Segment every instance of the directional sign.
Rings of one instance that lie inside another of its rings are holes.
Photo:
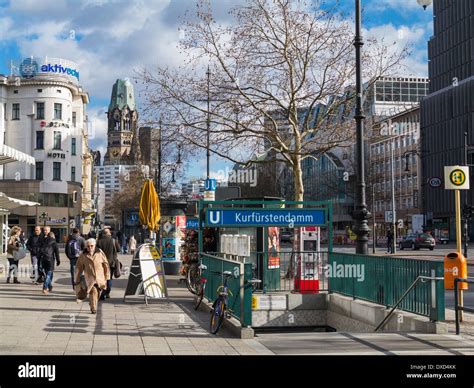
[[[469,166],[444,166],[445,178],[445,188],[450,190],[457,189],[465,190],[469,189]]]
[[[326,211],[323,209],[248,209],[219,209],[214,208],[210,209],[206,209],[206,226],[217,227],[237,227],[252,226],[256,227],[261,226],[284,226],[293,225],[293,227],[304,226],[322,226],[326,225]]]
[[[205,184],[205,190],[208,191],[215,191],[217,187],[217,180],[215,179],[206,179]]]
[[[198,229],[199,227],[199,220],[196,218],[187,218],[186,223],[186,229]]]

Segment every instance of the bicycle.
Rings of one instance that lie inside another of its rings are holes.
[[[196,285],[196,292],[195,296],[194,309],[197,311],[203,299],[207,282],[207,279],[202,276],[201,276],[198,283]],[[207,268],[204,264],[200,264],[199,268],[201,272],[207,269]]]
[[[187,287],[190,292],[196,295],[198,291],[197,288],[198,284],[201,282],[202,268],[200,263],[198,262],[191,262],[187,270],[186,279],[186,285]]]
[[[217,334],[217,333],[221,326],[225,317],[230,318],[237,299],[236,297],[233,304],[231,309],[228,308],[228,293],[233,296],[231,291],[228,287],[228,279],[234,275],[229,271],[224,271],[223,273],[219,272],[214,272],[212,273],[220,274],[224,275],[224,284],[218,288],[218,295],[212,306],[211,311],[210,330],[211,334]],[[245,287],[249,286],[249,285],[253,287],[255,283],[261,283],[261,280],[257,279],[250,279],[252,280],[246,281],[244,285],[239,287],[239,289]]]

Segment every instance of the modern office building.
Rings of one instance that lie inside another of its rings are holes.
[[[67,235],[71,227],[81,225],[82,210],[83,158],[85,143],[84,138],[87,134],[86,121],[86,106],[89,102],[89,97],[79,83],[79,73],[75,63],[63,59],[47,58],[28,58],[22,61],[17,68],[12,67],[12,76],[0,76],[1,142],[33,157],[36,162],[35,166],[17,162],[4,165],[0,172],[0,191],[12,197],[40,203],[38,208],[25,208],[12,212],[9,218],[10,225],[20,225],[26,232],[31,232],[36,224],[50,225],[58,240],[62,241]]]
[[[106,165],[102,166],[94,166],[94,173],[99,180],[99,185],[103,185],[105,189],[105,202],[108,203],[113,200],[114,194],[126,189],[127,185],[127,176],[133,171],[137,169],[137,167],[133,165]]]
[[[428,44],[430,89],[429,94],[421,103],[421,133],[422,187],[424,202],[424,213],[426,217],[426,228],[437,234],[444,229],[448,229],[452,240],[455,236],[454,218],[454,195],[452,191],[444,189],[444,185],[433,185],[432,182],[444,181],[444,166],[464,164],[464,132],[468,132],[468,143],[474,144],[474,7],[473,0],[434,0],[433,6],[434,18],[434,33]],[[470,204],[474,203],[473,189],[462,192],[462,203],[467,199]],[[473,163],[472,149],[469,153],[469,164]],[[472,239],[474,236],[472,226],[469,231]]]

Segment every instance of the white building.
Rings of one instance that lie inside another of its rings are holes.
[[[88,95],[79,84],[79,74],[75,63],[61,59],[51,58],[27,58],[20,64],[16,73],[10,76],[0,76],[0,122],[0,142],[12,147],[35,158],[36,165],[32,166],[21,163],[11,163],[0,169],[0,191],[17,198],[38,202],[42,205],[36,210],[26,208],[10,216],[11,224],[19,224],[26,232],[31,232],[35,224],[50,225],[59,241],[64,240],[70,228],[81,224],[82,162],[84,139],[87,134],[85,109],[89,101]]]
[[[126,178],[132,171],[137,169],[137,166],[131,165],[107,165],[103,166],[94,166],[94,173],[99,179],[99,184],[104,185],[105,189],[105,202],[108,203],[112,200],[113,196],[120,191],[125,188],[122,181],[126,182]]]

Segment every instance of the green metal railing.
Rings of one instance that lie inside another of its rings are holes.
[[[228,288],[230,292],[228,296],[228,306],[232,309],[231,314],[241,322],[242,326],[250,326],[252,323],[252,287],[244,287],[245,283],[252,279],[252,263],[242,263],[237,261],[224,259],[220,257],[208,254],[201,254],[201,262],[208,268],[203,271],[203,277],[207,279],[205,294],[205,298],[211,303],[218,297],[218,289],[224,282],[224,278],[222,274],[225,271],[230,271],[234,276],[230,277],[228,281]]]
[[[444,263],[439,261],[409,259],[380,256],[333,253],[329,253],[329,264],[332,268],[332,273],[329,279],[329,292],[333,292],[391,307],[396,304],[419,276],[434,277],[440,278],[444,276]],[[419,282],[406,296],[401,302],[398,308],[405,311],[429,317],[433,321],[445,320],[445,301],[444,282],[434,280],[427,282]],[[347,271],[350,267],[352,271],[362,270],[363,278],[355,276],[345,277],[343,271]]]

